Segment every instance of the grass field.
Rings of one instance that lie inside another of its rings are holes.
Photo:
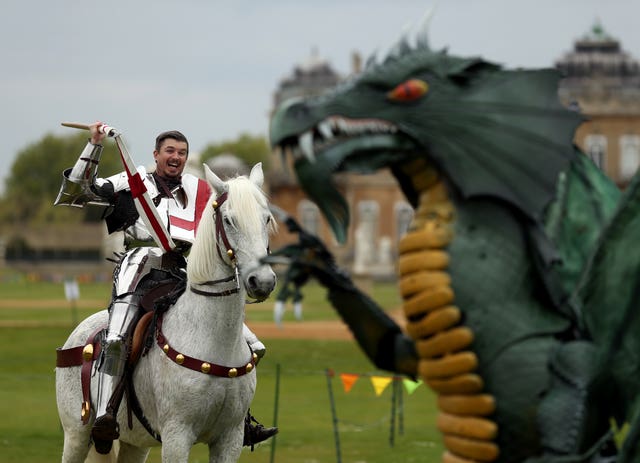
[[[368,374],[387,376],[385,372],[374,371],[355,343],[347,341],[273,339],[263,339],[269,350],[258,369],[258,388],[251,412],[265,425],[273,424],[277,373],[279,367],[278,425],[280,429],[273,448],[270,442],[257,447],[254,452],[244,451],[240,461],[248,463],[287,462],[306,463],[338,461],[326,370],[333,369],[337,375],[331,381],[338,423],[341,462],[373,462],[400,463],[438,460],[442,450],[438,433],[433,426],[435,410],[433,396],[423,385],[410,395],[404,390],[402,414],[396,413],[394,445],[390,443],[392,386],[388,387],[377,397]],[[0,347],[3,360],[0,367],[0,463],[40,463],[60,460],[62,444],[62,431],[58,421],[55,403],[54,380],[55,348],[61,345],[71,329],[74,319],[80,319],[107,305],[109,297],[109,284],[81,284],[81,298],[74,307],[65,301],[62,285],[18,280],[0,285]],[[329,320],[337,318],[325,302],[323,292],[317,287],[310,287],[305,296],[305,320]],[[395,307],[398,302],[395,288],[389,285],[374,285],[371,294],[386,307]],[[265,302],[264,308],[250,307],[248,320],[267,321],[271,319],[272,302]],[[339,376],[342,372],[362,375],[349,393],[345,393]],[[190,462],[207,462],[207,451],[203,445],[196,445],[191,453]],[[160,450],[154,448],[148,461],[160,462]]]

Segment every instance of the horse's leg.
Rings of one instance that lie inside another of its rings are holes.
[[[161,432],[162,438],[162,463],[188,463],[189,452],[195,441],[195,437],[185,427],[168,429],[164,427]]]
[[[237,462],[240,456],[242,449],[244,433],[244,422],[241,422],[239,426],[228,429],[213,442],[209,444],[209,463],[233,463]]]
[[[150,450],[150,448],[142,448],[134,446],[124,442],[120,441],[117,463],[144,463],[146,460]]]
[[[62,459],[62,463],[83,463],[89,451],[89,433],[73,433],[66,430],[65,429]]]
[[[56,373],[56,397],[60,421],[64,431],[64,438],[62,460],[63,463],[83,463],[89,451],[90,433],[90,425],[82,425],[80,413],[82,401],[82,396],[80,380],[80,369],[76,367],[71,368],[57,368]]]
[[[117,463],[117,455],[118,441],[115,441],[110,452],[107,454],[101,454],[96,451],[94,446],[90,447],[89,453],[84,463]]]

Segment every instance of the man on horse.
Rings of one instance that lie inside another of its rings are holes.
[[[111,401],[114,389],[123,376],[128,352],[127,333],[137,318],[144,290],[156,281],[174,276],[184,277],[185,257],[191,246],[204,207],[211,193],[208,183],[190,174],[182,174],[187,162],[189,147],[187,138],[178,131],[163,132],[157,137],[153,155],[156,166],[155,171],[149,173],[141,166],[137,170],[153,204],[164,225],[151,230],[135,206],[129,180],[130,172],[124,172],[105,179],[97,178],[97,168],[102,152],[102,142],[106,135],[101,122],[89,125],[91,137],[73,168],[65,170],[63,182],[55,204],[82,206],[89,203],[106,205],[105,219],[108,232],[123,231],[126,251],[114,270],[113,298],[109,308],[109,326],[102,344],[98,370],[99,380],[96,403],[96,419],[91,433],[97,450],[108,454],[112,441],[120,437],[116,417],[119,403]],[[267,439],[277,433],[277,428],[265,428],[248,414],[245,424],[244,445],[252,446]],[[245,339],[253,351],[261,358],[265,352],[265,347],[245,324],[244,329]],[[154,236],[168,232],[167,239],[175,244],[175,249],[166,252],[156,246]]]

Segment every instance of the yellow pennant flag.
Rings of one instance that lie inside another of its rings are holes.
[[[412,394],[423,382],[422,380],[415,381],[408,379],[404,379],[403,382],[404,385],[406,390],[407,390],[408,394]]]
[[[349,392],[359,377],[359,375],[355,374],[345,373],[339,374],[343,384],[344,390],[347,394]]]
[[[393,379],[392,377],[372,376],[371,381],[375,391],[376,396],[380,396],[386,387],[390,384]]]

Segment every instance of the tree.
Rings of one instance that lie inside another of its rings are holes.
[[[62,180],[62,172],[67,168],[72,167],[87,142],[87,133],[78,133],[70,136],[56,136],[49,134],[19,152],[11,168],[9,177],[6,182],[5,193],[0,201],[0,223],[19,224],[30,224],[56,222],[98,221],[101,217],[99,208],[85,207],[83,211],[68,207],[54,207],[53,203],[58,193]],[[113,143],[106,143],[99,167],[99,176],[107,177],[123,170],[116,147]]]
[[[243,133],[235,140],[229,140],[216,144],[207,145],[201,154],[201,161],[204,162],[218,155],[226,153],[234,155],[241,159],[250,167],[259,162],[263,162],[263,168],[267,170],[271,154],[267,140],[264,136],[255,136],[247,133]]]

